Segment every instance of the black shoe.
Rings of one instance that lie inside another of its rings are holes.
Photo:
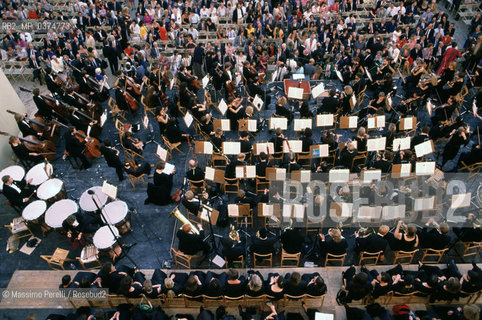
[[[475,260],[472,260],[471,263],[474,268],[477,268],[477,265]]]
[[[144,202],[145,205],[149,204],[150,202],[149,198],[147,198]]]

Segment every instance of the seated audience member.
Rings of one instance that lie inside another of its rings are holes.
[[[380,226],[378,233],[371,232],[367,229],[363,228],[356,232],[355,231],[356,243],[355,251],[358,253],[365,252],[372,253],[376,253],[382,250],[382,254],[380,258],[381,261],[384,261],[384,256],[383,252],[384,252],[387,246],[387,242],[384,238],[384,236],[388,230]]]
[[[97,280],[102,288],[108,288],[110,292],[119,293],[120,283],[123,278],[128,276],[133,277],[136,271],[135,268],[131,268],[124,265],[119,266],[117,269],[112,263],[109,262],[104,264],[102,268],[97,275]]]
[[[356,274],[356,270],[354,266],[349,267],[343,274],[344,284],[343,288],[347,291],[346,297],[344,299],[345,302],[348,303],[354,300],[362,300],[367,295],[371,292],[371,285],[367,274],[363,272]]]
[[[301,277],[303,282],[307,283],[306,288],[306,293],[312,296],[320,296],[326,293],[327,291],[327,287],[323,279],[319,274],[320,273],[315,273],[311,274],[305,274]]]
[[[61,284],[59,286],[60,289],[65,288],[86,288],[97,287],[96,277],[97,277],[95,273],[89,272],[82,272],[82,271],[77,273],[73,279],[72,279],[70,275],[64,275],[62,278]]]
[[[283,250],[287,253],[291,254],[295,254],[301,252],[301,248],[305,238],[301,233],[299,229],[293,228],[287,228],[281,235],[281,241]]]
[[[366,273],[368,277],[368,281],[371,285],[372,289],[371,290],[372,297],[375,299],[381,296],[383,296],[392,291],[393,285],[397,284],[401,277],[400,275],[396,275],[392,282],[392,276],[387,272],[383,272],[379,273],[375,270],[371,270],[369,271],[366,267],[362,266],[361,271],[362,272]]]
[[[322,234],[318,234],[321,240],[321,244],[320,248],[322,256],[325,256],[326,254],[339,255],[345,254],[348,247],[347,241],[343,238],[339,229],[330,229],[327,237]]]
[[[204,255],[208,255],[210,250],[209,244],[204,242],[204,231],[201,224],[198,224],[199,234],[195,234],[192,230],[192,226],[189,224],[184,224],[181,229],[177,231],[177,236],[179,240],[179,250],[185,254],[190,255],[195,255],[200,252]]]
[[[252,237],[252,243],[250,247],[250,251],[254,254],[254,253],[261,254],[263,255],[272,253],[272,255],[275,251],[275,250],[274,246],[277,241],[277,238],[273,237],[268,237],[268,232],[265,228],[261,228],[258,232],[256,237]]]
[[[227,275],[227,279],[224,291],[224,294],[227,296],[235,298],[235,297],[239,297],[245,294],[246,278],[243,276],[240,277],[238,271],[234,269],[229,269]]]
[[[249,296],[253,297],[257,297],[264,294],[265,292],[265,283],[263,277],[259,271],[248,270],[248,280],[246,288],[246,294]]]
[[[205,288],[204,294],[210,297],[218,297],[223,295],[223,291],[226,285],[226,283],[228,276],[224,271],[220,274],[216,274],[210,271],[209,270],[206,274],[204,285],[204,290]]]
[[[447,248],[451,240],[449,234],[450,228],[448,224],[444,222],[439,225],[433,218],[430,218],[426,225],[428,227],[432,225],[435,227],[428,231],[427,228],[423,228],[420,233],[420,244],[422,248],[425,248],[439,250]]]
[[[204,273],[199,271],[194,271],[196,272],[191,272],[186,280],[184,290],[184,294],[191,297],[201,296],[204,292],[204,288],[203,283],[205,280],[205,275]]]
[[[133,278],[129,276],[124,277],[120,282],[119,287],[119,291],[124,295],[129,298],[139,298],[144,291],[143,286],[145,279],[141,272],[136,272]]]
[[[266,287],[266,294],[271,298],[274,300],[279,300],[283,298],[284,296],[284,289],[285,281],[283,277],[276,273],[269,273],[268,276],[268,283]]]
[[[301,274],[298,272],[294,272],[292,273],[287,273],[285,276],[284,293],[293,296],[300,296],[306,293],[307,282],[306,284],[306,282],[302,280]]]
[[[167,277],[166,273],[159,269],[155,269],[155,270],[150,280],[145,280],[143,285],[144,289],[144,292],[148,298],[154,299],[159,297],[165,290],[165,284],[164,284]]]
[[[443,270],[436,266],[430,266],[419,262],[419,269],[425,272],[429,281],[427,281],[427,286],[431,288],[430,293],[430,302],[432,303],[439,300],[450,300],[458,298],[461,288],[461,281],[456,277],[461,275],[452,260],[448,265],[448,268]]]

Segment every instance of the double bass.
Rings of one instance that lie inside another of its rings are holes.
[[[19,137],[0,131],[0,135],[11,137],[17,137],[22,143],[25,148],[30,151],[37,153],[45,158],[45,159],[50,160],[54,158],[56,154],[56,149],[55,145],[52,141],[48,140],[41,141],[36,137],[31,135],[26,137]]]
[[[81,130],[76,130],[75,135],[76,139],[80,142],[85,142],[84,149],[85,154],[87,158],[92,159],[99,157],[101,154],[101,145],[98,139],[88,136]],[[64,124],[63,123],[56,120],[52,120],[56,123],[64,127],[69,129],[73,129],[74,128]]]
[[[40,116],[35,116],[35,118],[24,117],[25,120],[29,122],[33,130],[34,130],[39,133],[42,133],[42,137],[45,139],[55,141],[58,139],[60,131],[59,128],[60,127],[52,126],[51,123],[46,123],[42,117]],[[6,111],[11,114],[16,115],[21,115],[18,113],[7,109]]]
[[[53,111],[57,112],[59,114],[64,117],[70,115],[71,111],[68,106],[67,106],[60,101],[52,97],[47,96],[43,95],[39,95],[39,97],[43,99],[45,103],[51,107]],[[33,93],[33,91],[25,88],[23,87],[19,87],[20,91],[31,93]]]

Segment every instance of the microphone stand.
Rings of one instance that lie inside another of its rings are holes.
[[[125,246],[127,250],[122,250],[121,254],[117,257],[119,261],[123,256],[124,255],[129,261],[133,263],[136,268],[138,268],[138,267],[134,260],[129,256],[127,252],[130,248],[122,243],[119,236],[117,236],[115,232],[113,230],[111,225],[105,216],[94,197],[95,193],[93,190],[88,190],[88,194],[90,195],[92,200],[101,216],[107,225],[115,240],[121,248]]]

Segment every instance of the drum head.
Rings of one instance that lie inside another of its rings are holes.
[[[95,246],[99,249],[106,249],[114,245],[116,241],[113,232],[117,238],[119,235],[119,233],[118,229],[114,226],[103,226],[97,230],[93,237],[93,242]],[[110,229],[112,229],[112,233],[111,231]]]
[[[128,212],[128,208],[127,204],[123,201],[118,200],[108,204],[103,208],[102,212],[106,219],[109,224],[114,225],[122,221],[126,216]]]
[[[47,205],[45,201],[41,200],[35,200],[28,205],[23,209],[22,216],[25,220],[29,221],[37,219],[42,216],[45,212],[47,208]]]
[[[100,186],[96,186],[91,188],[90,188],[83,193],[79,201],[79,205],[81,209],[88,212],[92,212],[97,210],[96,204],[95,204],[93,200],[94,198],[96,202],[99,207],[100,208],[104,208],[103,207],[106,203],[108,199],[108,196],[104,193],[102,191],[102,187]],[[93,195],[88,194],[89,189],[90,190],[94,191],[95,194]]]
[[[24,178],[25,174],[25,171],[23,167],[16,165],[5,168],[1,171],[0,172],[0,190],[3,190],[3,183],[1,180],[2,176],[8,175],[12,177],[14,181],[20,181]]]
[[[62,189],[63,185],[63,181],[59,179],[55,178],[54,179],[50,179],[46,181],[39,186],[37,190],[37,197],[42,200],[47,200],[57,195]]]
[[[45,216],[45,223],[49,226],[53,228],[58,228],[62,227],[63,222],[69,215],[74,214],[78,212],[78,207],[76,203],[72,200],[68,199],[65,199],[58,201],[53,204],[47,210]]]
[[[39,163],[31,168],[27,173],[26,178],[26,180],[32,179],[31,185],[37,186],[43,183],[48,180],[52,173],[49,168],[49,166],[45,163]],[[47,174],[47,170],[49,171]]]

